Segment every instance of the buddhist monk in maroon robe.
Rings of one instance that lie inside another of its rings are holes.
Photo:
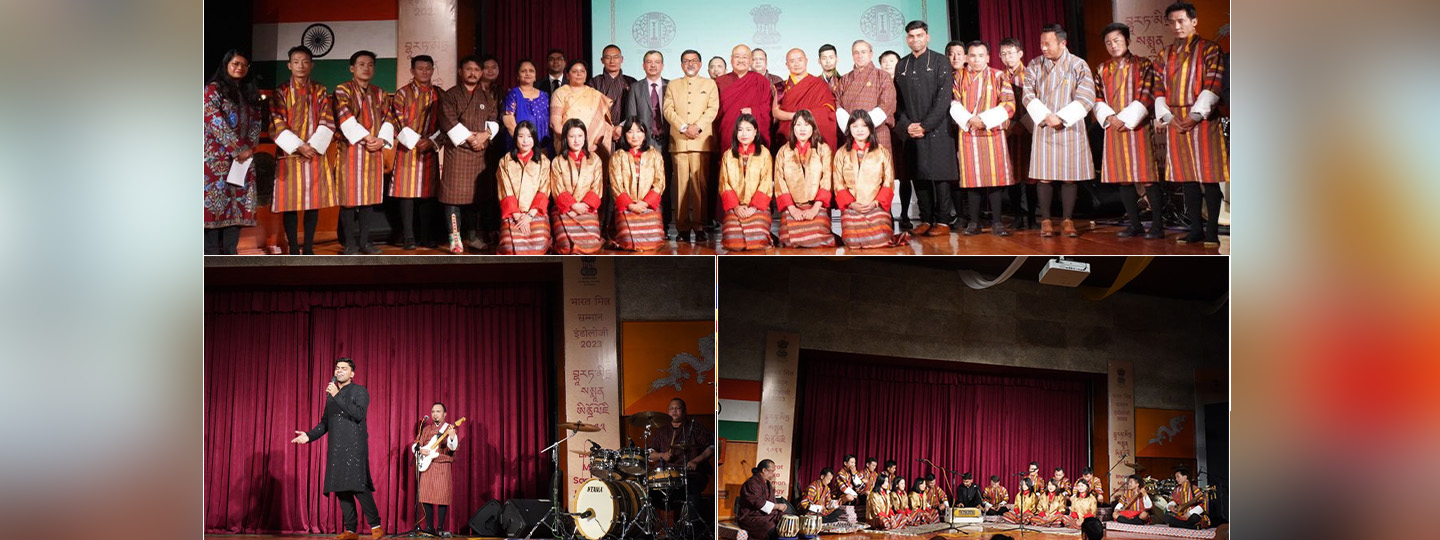
[[[770,126],[774,94],[774,90],[768,78],[763,75],[750,70],[750,48],[742,44],[735,47],[732,51],[732,64],[734,71],[721,76],[716,82],[720,95],[719,123],[716,132],[728,134],[733,132],[735,122],[741,114],[749,113],[753,115],[760,126]],[[729,151],[733,143],[732,137],[722,136],[720,140],[721,153]],[[769,145],[767,130],[762,128],[758,137],[763,145]]]
[[[799,48],[789,50],[786,56],[786,65],[791,74],[781,84],[781,93],[777,97],[773,112],[776,119],[780,121],[774,146],[781,146],[790,132],[790,121],[796,112],[808,109],[815,118],[816,133],[824,138],[825,142],[832,148],[837,148],[836,106],[834,94],[824,78],[807,74],[808,61],[804,52]]]

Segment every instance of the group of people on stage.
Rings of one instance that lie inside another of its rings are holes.
[[[974,508],[1013,524],[1080,529],[1088,518],[1103,518],[1113,513],[1100,508],[1112,508],[1115,521],[1134,524],[1163,523],[1173,527],[1196,529],[1209,527],[1208,500],[1202,488],[1191,483],[1188,470],[1176,470],[1177,487],[1166,507],[1152,513],[1154,503],[1137,476],[1129,476],[1125,487],[1106,500],[1103,481],[1094,475],[1093,467],[1083,468],[1081,477],[1072,481],[1061,467],[1056,467],[1052,477],[1041,480],[1038,462],[1031,462],[1012,501],[998,474],[989,476],[989,484],[981,488],[970,471],[962,474],[952,496],[933,474],[915,477],[907,488],[907,478],[899,473],[896,461],[888,459],[881,470],[875,457],[866,458],[862,468],[856,468],[856,455],[844,455],[839,473],[828,467],[822,469],[818,478],[806,487],[802,499],[792,507],[775,492],[771,483],[778,475],[772,460],[761,460],[741,489],[735,508],[736,523],[754,539],[774,538],[774,529],[784,514],[821,515],[823,520],[834,520],[840,506],[853,505],[862,510],[866,524],[880,531],[938,522],[949,508]]]
[[[369,528],[369,537],[377,539],[385,535],[373,494],[375,490],[369,467],[367,412],[371,399],[366,388],[354,382],[356,372],[354,359],[341,357],[334,365],[333,380],[325,387],[326,401],[322,418],[310,431],[296,431],[291,443],[306,444],[329,434],[322,493],[335,496],[341,508],[343,530],[335,538],[339,540],[356,540],[360,529],[356,509],[357,500]],[[447,422],[447,406],[443,403],[435,402],[408,450],[419,460],[422,455],[429,458],[428,467],[418,473],[418,502],[423,506],[424,522],[420,529],[432,535],[449,537],[447,514],[453,495],[452,466],[460,437],[453,424]],[[432,439],[436,444],[430,449]]]
[[[415,249],[415,205],[436,196],[445,209],[450,251],[463,253],[462,230],[496,231],[499,253],[595,253],[607,244],[623,250],[655,250],[673,225],[681,242],[707,241],[707,225],[717,222],[726,250],[836,246],[830,219],[838,211],[844,245],[863,248],[890,246],[907,240],[895,232],[891,203],[899,177],[901,229],[918,236],[948,236],[952,220],[967,235],[981,234],[981,202],[989,201],[992,235],[1011,234],[1001,223],[1001,193],[1011,188],[1021,227],[1040,226],[1042,236],[1080,235],[1072,219],[1080,181],[1094,180],[1096,169],[1087,134],[1087,114],[1105,131],[1100,181],[1118,186],[1129,224],[1118,236],[1163,238],[1162,219],[1144,229],[1137,200],[1143,190],[1153,209],[1163,205],[1165,184],[1181,184],[1191,229],[1180,241],[1217,245],[1222,183],[1228,181],[1228,148],[1217,117],[1228,62],[1217,43],[1197,36],[1194,5],[1177,1],[1165,10],[1177,40],[1151,60],[1129,53],[1130,28],[1118,22],[1105,27],[1100,36],[1110,57],[1095,70],[1067,49],[1067,32],[1057,24],[1040,29],[1041,55],[1024,64],[1021,42],[1009,37],[997,45],[1003,69],[990,68],[992,49],[986,41],[949,42],[942,53],[931,49],[927,24],[917,20],[905,26],[910,54],[884,53],[877,68],[868,41],[852,43],[853,71],[842,76],[836,69],[836,48],[827,44],[818,50],[821,75],[810,75],[805,51],[791,48],[785,55],[786,77],[770,74],[764,51],[739,44],[731,52],[729,73],[722,58],[711,58],[707,78],[700,75],[702,56],[692,49],[681,54],[682,79],[663,79],[664,54],[646,51],[642,80],[621,73],[622,51],[612,44],[602,51],[603,72],[592,77],[585,63],[551,50],[546,60],[548,79],[537,82],[537,65],[526,59],[517,64],[518,86],[507,93],[497,88],[499,65],[493,58],[468,56],[459,62],[459,84],[445,91],[430,84],[435,62],[426,55],[410,58],[413,81],[389,96],[372,83],[375,54],[360,50],[349,59],[354,77],[331,92],[309,78],[312,52],[302,46],[289,50],[290,79],[277,87],[266,109],[248,72],[249,58],[229,52],[205,90],[206,253],[234,253],[241,226],[254,225],[254,167],[241,179],[227,178],[232,164],[248,163],[260,140],[262,122],[279,149],[273,211],[283,214],[291,254],[312,253],[318,209],[341,206],[339,229],[346,253],[379,253],[368,239],[367,216],[387,197],[399,199],[402,247]],[[1163,180],[1151,147],[1153,137],[1165,138]],[[462,228],[462,208],[481,208],[481,223]],[[384,181],[383,149],[395,152],[393,181]],[[1063,217],[1056,226],[1050,211],[1058,184]],[[909,223],[911,193],[918,204],[919,223]],[[778,235],[770,234],[774,215],[779,215]],[[471,247],[486,247],[476,232]]]

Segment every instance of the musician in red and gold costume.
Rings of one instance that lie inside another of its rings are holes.
[[[1065,526],[1069,528],[1079,529],[1086,517],[1098,517],[1098,500],[1095,495],[1090,489],[1089,482],[1084,479],[1075,481],[1072,494],[1069,500],[1070,510],[1063,518]]]
[[[858,499],[861,493],[864,493],[865,479],[856,467],[857,456],[853,454],[848,454],[843,458],[841,470],[836,475],[831,486],[832,496],[843,504],[847,504]]]
[[[1060,490],[1058,482],[1054,479],[1046,480],[1045,490],[1039,495],[1037,511],[1030,519],[1030,524],[1038,526],[1056,527],[1062,525],[1068,498],[1064,492]]]
[[[831,518],[834,511],[840,506],[840,502],[834,499],[831,486],[835,476],[832,468],[826,467],[821,470],[819,479],[808,486],[798,507],[806,514],[814,514],[821,515],[828,522]]]
[[[1072,481],[1066,477],[1063,467],[1056,467],[1054,470],[1052,479],[1057,485],[1058,491],[1067,496],[1072,492]]]
[[[1034,483],[1028,476],[1021,480],[1020,487],[1011,510],[1003,515],[1003,520],[1009,523],[1016,524],[1028,523],[1033,516],[1039,511],[1039,501],[1034,491]]]
[[[987,515],[998,516],[1003,515],[1008,512],[1009,508],[1008,499],[1009,496],[1007,491],[1001,484],[1001,479],[999,475],[991,475],[989,478],[989,485],[982,491],[982,507]]]
[[[412,455],[433,456],[428,467],[420,473],[419,486],[419,501],[424,507],[426,531],[433,535],[441,534],[437,531],[448,531],[447,512],[452,500],[453,489],[452,472],[453,456],[458,447],[459,436],[452,425],[445,421],[447,411],[444,403],[436,402],[432,406],[428,420],[424,424],[417,438],[410,448]],[[447,433],[444,440],[433,450],[424,447],[443,433]]]
[[[1149,495],[1142,486],[1140,478],[1136,475],[1132,475],[1127,479],[1125,489],[1116,492],[1115,520],[1122,523],[1141,525],[1149,524],[1152,503]]]
[[[1208,500],[1204,490],[1190,481],[1190,473],[1186,468],[1176,469],[1174,476],[1178,485],[1172,493],[1172,498],[1168,506],[1166,514],[1166,522],[1171,527],[1194,529],[1201,529],[1210,527],[1208,512]]]
[[[1098,502],[1103,503],[1107,501],[1103,484],[1099,478],[1095,476],[1093,467],[1086,467],[1082,469],[1082,475],[1080,479],[1085,481],[1088,485],[1090,492]]]

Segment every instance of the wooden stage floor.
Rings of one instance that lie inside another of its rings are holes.
[[[1083,538],[1078,534],[1058,534],[1036,531],[1019,531],[964,533],[956,531],[944,532],[937,534],[916,536],[864,531],[851,534],[821,534],[817,540],[929,540],[938,536],[948,539],[987,540],[997,534],[1005,534],[1015,539],[1042,540],[1079,540]],[[1155,539],[1178,540],[1172,537],[1163,537],[1151,535],[1134,535],[1108,530],[1104,538],[1109,539]],[[1228,525],[1221,525],[1216,534],[1216,540],[1228,540]],[[735,526],[733,521],[723,520],[721,524]]]
[[[711,234],[707,242],[702,244],[668,241],[659,250],[640,253],[607,249],[602,251],[602,255],[713,255],[717,254],[772,255],[1083,255],[1228,255],[1230,251],[1230,236],[1222,235],[1219,248],[1206,248],[1199,244],[1181,244],[1176,241],[1185,234],[1178,230],[1170,230],[1164,239],[1121,238],[1114,235],[1124,227],[1078,222],[1081,234],[1078,238],[1060,237],[1042,238],[1038,229],[1016,230],[1010,237],[996,237],[986,232],[975,236],[966,236],[955,231],[944,237],[913,237],[909,245],[883,249],[817,248],[773,248],[761,251],[731,253],[719,247],[719,233]],[[316,255],[339,255],[342,249],[333,233],[317,233],[315,248]],[[397,246],[376,242],[385,255],[449,255],[448,250],[423,248],[407,251]],[[495,254],[493,247],[482,251],[468,250],[467,254]],[[241,254],[262,254],[258,250]]]

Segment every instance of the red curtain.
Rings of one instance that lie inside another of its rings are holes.
[[[1080,468],[1086,465],[1089,442],[1087,385],[1085,381],[974,374],[949,369],[886,365],[856,360],[830,361],[802,361],[800,380],[799,434],[795,452],[798,459],[794,484],[800,489],[817,479],[823,466],[838,469],[844,454],[855,453],[860,467],[866,457],[897,460],[899,474],[907,477],[907,485],[922,474],[935,474],[940,480],[942,473],[916,461],[924,457],[943,467],[974,473],[977,484],[986,485],[991,474],[1001,475],[1003,485],[1013,493],[1019,479],[1011,473],[1025,471],[1030,461],[1039,461],[1042,479],[1052,475],[1054,466],[1064,467],[1069,478],[1078,478]]]
[[[371,475],[383,524],[388,531],[408,531],[418,517],[414,510],[414,469],[407,452],[421,422],[435,400],[447,404],[450,422],[467,417],[453,470],[455,489],[450,515],[451,530],[459,532],[472,512],[490,499],[547,498],[552,463],[537,453],[547,444],[550,395],[546,289],[541,285],[423,289],[269,290],[206,291],[204,364],[205,530],[210,533],[335,533],[341,528],[338,504],[321,494],[327,439],[297,446],[288,440],[318,423],[323,406],[323,388],[330,380],[334,359],[345,355],[356,360],[356,382],[366,387],[371,397],[368,415]]]
[[[1024,49],[1024,61],[1027,66],[1029,60],[1040,55],[1039,33],[1042,27],[1049,24],[1065,24],[1066,20],[1063,0],[979,0],[978,10],[981,38],[991,45],[991,67],[1004,69],[999,57],[999,41],[1011,37],[1019,39]],[[1072,41],[1080,39],[1079,35],[1073,35],[1068,38]]]
[[[538,83],[547,77],[546,59],[549,49],[557,48],[563,51],[567,62],[584,57],[586,45],[585,13],[589,8],[589,2],[570,0],[529,0],[524,2],[511,2],[493,1],[480,3],[477,15],[479,25],[483,27],[479,52],[495,54],[500,66],[500,87],[506,91],[517,85],[516,63],[524,58],[536,63]],[[592,75],[597,71],[590,65]]]

